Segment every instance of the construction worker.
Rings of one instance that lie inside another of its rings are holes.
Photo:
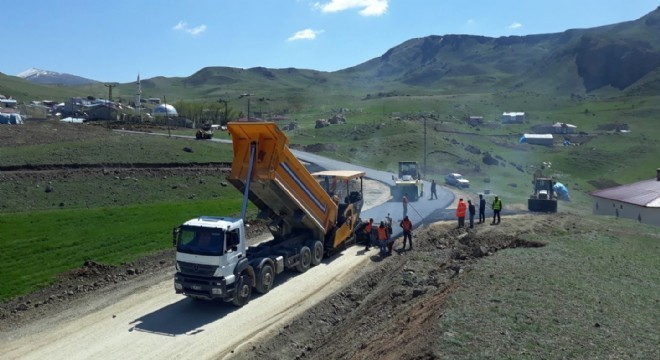
[[[407,238],[410,244],[408,249],[412,250],[413,246],[412,245],[412,231],[413,225],[412,223],[407,216],[400,222],[400,226],[403,230],[403,245],[401,249],[399,250],[405,250],[406,244],[406,240]]]
[[[435,198],[436,199],[438,199],[437,195],[437,191],[436,187],[437,185],[434,179],[433,179],[431,183],[431,196],[430,198],[431,200]]]
[[[495,225],[500,223],[500,213],[502,209],[502,203],[501,199],[497,196],[496,195],[492,204],[493,214],[493,221],[490,225]]]
[[[474,228],[474,218],[476,210],[474,204],[472,204],[471,200],[468,200],[468,204],[469,222],[470,226],[469,226],[471,229]]]
[[[373,240],[372,241],[373,222],[373,218],[370,218],[364,228],[365,240],[365,251],[369,251]]]
[[[467,208],[467,204],[464,202],[463,198],[460,198],[456,209],[456,215],[458,219],[458,227],[456,228],[460,228],[464,227],[464,222]]]
[[[403,217],[405,217],[407,216],[408,204],[409,200],[408,199],[408,194],[406,193],[405,192],[402,198],[403,212]]]
[[[378,236],[378,241],[380,248],[380,253],[381,257],[385,257],[387,254],[387,243],[389,236],[387,228],[384,221],[381,221],[379,227],[377,228]]]
[[[480,195],[479,193],[479,222],[477,223],[484,223],[485,221],[485,215],[486,201],[481,193]]]

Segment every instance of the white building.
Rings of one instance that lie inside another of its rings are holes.
[[[172,105],[168,104],[161,104],[154,108],[152,112],[153,117],[154,116],[158,116],[177,117],[178,115],[177,111]]]
[[[591,194],[594,199],[593,208],[593,213],[597,215],[606,215],[631,219],[635,220],[641,223],[660,226],[660,169],[656,169],[656,179],[646,180],[630,184],[605,189],[592,192]]]
[[[502,118],[502,123],[506,124],[519,123],[523,123],[525,119],[525,113],[523,112],[504,112]]]
[[[536,145],[553,146],[554,139],[552,134],[524,134],[520,139],[520,143],[526,143]]]

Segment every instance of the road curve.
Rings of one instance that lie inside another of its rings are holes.
[[[248,348],[250,343],[274,330],[281,324],[302,313],[316,303],[342,287],[367,269],[371,260],[378,258],[376,248],[366,254],[361,247],[354,246],[310,269],[305,274],[285,273],[276,279],[276,285],[268,295],[256,296],[243,308],[236,308],[229,304],[197,301],[175,294],[173,287],[173,268],[145,282],[93,299],[83,306],[0,335],[0,353],[3,359],[79,359],[102,358],[131,359],[213,359],[230,357],[233,352]],[[365,171],[369,178],[391,184],[391,173],[368,169],[295,150],[294,154],[302,160],[329,169],[352,169]],[[439,200],[422,199],[412,203],[408,213],[413,222],[420,223],[437,210],[444,208],[453,201],[452,193],[439,186]],[[402,206],[400,202],[389,201],[367,209],[361,217],[379,219],[390,213],[396,221],[401,218]]]

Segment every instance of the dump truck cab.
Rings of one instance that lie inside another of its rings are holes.
[[[237,267],[246,252],[245,232],[243,220],[236,218],[203,216],[189,220],[173,231],[173,241],[176,248],[176,264],[175,289],[177,293],[185,293],[192,297],[209,299],[215,296],[224,296],[231,297],[233,288],[226,286],[235,283]]]

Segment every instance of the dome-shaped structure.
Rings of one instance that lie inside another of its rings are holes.
[[[152,114],[155,116],[178,116],[177,110],[171,105],[167,104],[161,104],[159,105],[153,109]]]

